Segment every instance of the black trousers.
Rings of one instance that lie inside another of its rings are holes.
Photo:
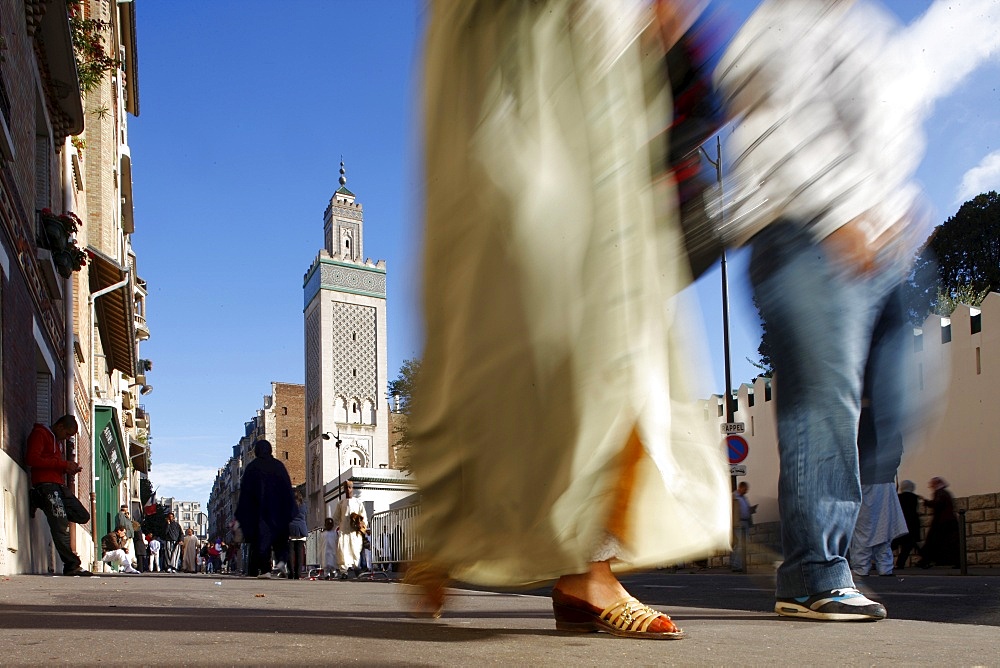
[[[39,508],[43,511],[47,519],[55,548],[64,564],[64,573],[69,573],[80,568],[81,560],[73,551],[70,544],[69,521],[67,517],[62,494],[62,486],[55,483],[41,483],[35,486]]]
[[[300,572],[305,568],[306,554],[306,540],[295,540],[289,540],[289,579],[300,579]]]

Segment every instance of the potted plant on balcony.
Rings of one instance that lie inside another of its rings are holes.
[[[68,278],[86,264],[87,254],[77,246],[73,236],[82,224],[80,218],[72,212],[67,212],[57,215],[48,208],[40,210],[40,229],[39,245],[52,252],[52,259],[61,276]]]
[[[52,251],[62,250],[71,242],[71,238],[82,225],[80,218],[73,213],[69,212],[57,215],[51,209],[45,208],[39,212],[41,232],[39,243],[42,247]]]
[[[78,271],[86,265],[88,257],[87,253],[79,248],[72,239],[63,250],[57,251],[53,251],[53,261],[59,274],[64,278],[70,278],[73,272]]]

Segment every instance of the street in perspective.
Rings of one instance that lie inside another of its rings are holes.
[[[645,602],[669,613],[689,635],[681,642],[630,641],[601,633],[571,634],[555,632],[547,590],[496,593],[470,588],[455,589],[440,620],[411,616],[412,587],[379,576],[372,581],[261,580],[224,575],[109,575],[87,578],[22,575],[0,580],[0,654],[3,665],[102,664],[173,665],[417,665],[661,665],[668,666],[811,665],[1000,666],[1000,578],[994,575],[918,574],[867,578],[861,586],[876,592],[889,609],[889,618],[881,622],[832,624],[786,619],[773,614],[773,574],[735,574],[690,569],[675,573],[659,570],[622,578],[627,587]]]
[[[1000,666],[1000,279],[1000,0],[314,0],[308,1],[0,0],[0,665],[806,666]]]

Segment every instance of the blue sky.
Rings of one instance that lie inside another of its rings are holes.
[[[156,388],[142,399],[151,415],[153,466],[150,476],[160,494],[206,503],[217,468],[223,465],[274,381],[303,382],[302,278],[322,244],[322,213],[336,188],[341,155],[346,164],[348,185],[365,207],[365,255],[388,264],[389,378],[394,378],[403,360],[419,355],[420,335],[417,305],[419,240],[418,91],[422,1],[310,0],[292,5],[256,0],[219,0],[197,3],[137,2],[140,115],[128,125],[133,167],[138,272],[148,283],[147,317],[152,334],[140,353],[155,363],[146,380]],[[930,62],[914,88],[939,98],[927,123],[928,146],[920,177],[939,224],[963,201],[983,190],[1000,189],[999,58],[995,42],[1000,26],[998,0],[951,0],[917,34]],[[729,262],[734,385],[752,378],[760,331],[745,279],[745,253],[736,251]],[[714,363],[699,380],[703,394],[723,390],[720,272],[709,272],[692,290],[704,313],[706,342]],[[897,0],[886,5],[906,24],[916,21],[934,4],[929,0]],[[738,23],[758,4],[753,0],[718,2]],[[956,74],[970,61],[978,66],[967,77]]]

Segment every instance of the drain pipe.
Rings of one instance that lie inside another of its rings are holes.
[[[65,397],[66,405],[65,414],[71,415],[79,422],[76,409],[75,392],[76,365],[74,358],[74,302],[75,272],[64,281],[64,331]],[[75,200],[73,185],[71,142],[67,137],[64,141],[62,153],[63,154],[62,207],[64,212],[73,212]],[[78,485],[76,476],[66,476],[69,487],[74,494],[78,494]],[[77,437],[72,459],[79,463],[80,453],[79,436]],[[77,551],[76,530],[70,532],[70,545],[73,552]]]
[[[92,426],[96,424],[96,399],[94,395],[94,390],[96,378],[96,364],[94,328],[96,317],[96,299],[125,286],[130,282],[127,272],[125,278],[114,284],[90,294],[88,298],[88,303],[90,315],[90,338],[89,342],[91,375],[90,382],[91,399],[90,404],[90,417]],[[93,438],[94,451],[91,460],[91,489],[90,502],[92,533],[94,537],[94,565],[100,561],[100,556],[99,552],[100,544],[97,534],[96,522],[97,518],[96,505],[96,461],[98,454],[96,444],[98,434],[94,433]]]

